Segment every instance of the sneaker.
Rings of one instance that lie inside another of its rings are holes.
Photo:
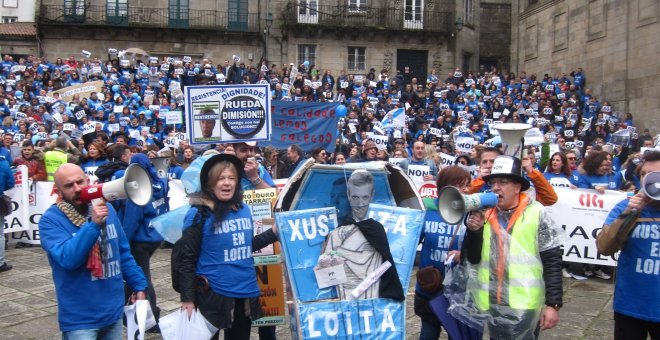
[[[594,271],[595,278],[596,277],[605,280],[607,280],[611,279],[611,276],[605,273],[600,269],[598,269]]]
[[[562,276],[565,278],[570,278],[572,277],[571,272],[570,274],[566,268],[563,268],[562,271]]]
[[[590,277],[594,275],[594,274],[591,270],[587,269],[586,270],[585,268],[584,273],[586,277]]]
[[[13,267],[14,266],[7,264],[6,262],[1,266],[0,267],[0,272],[3,272],[11,270]]]

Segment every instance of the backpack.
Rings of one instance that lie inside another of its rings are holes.
[[[181,259],[183,252],[183,246],[182,246],[184,239],[194,238],[199,247],[193,257],[198,258],[201,246],[202,236],[203,235],[202,228],[208,215],[208,209],[203,206],[194,206],[199,209],[193,219],[193,223],[191,227],[183,231],[182,236],[179,240],[177,240],[173,246],[171,256],[171,273],[172,287],[176,292],[181,293],[179,279],[181,274],[180,270],[181,264]]]

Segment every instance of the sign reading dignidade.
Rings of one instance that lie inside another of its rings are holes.
[[[244,141],[268,141],[271,133],[271,107],[269,85],[226,85],[186,86],[185,91],[186,122],[191,144],[211,144]]]

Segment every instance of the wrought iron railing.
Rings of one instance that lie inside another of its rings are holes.
[[[195,10],[184,7],[170,8],[154,8],[130,7],[125,4],[110,5],[112,6],[92,5],[82,8],[72,8],[61,5],[41,5],[38,21],[43,24],[64,24],[95,25],[136,27],[207,29],[247,32],[259,32],[259,17],[257,13],[238,14],[227,11],[205,10]]]
[[[284,15],[285,15],[284,23],[288,25],[297,24],[338,27],[372,28],[390,30],[420,30],[432,32],[447,33],[453,32],[454,12],[447,10],[429,10],[398,8],[379,8],[362,6],[358,7],[351,7],[344,5],[317,5],[302,1],[288,2]]]

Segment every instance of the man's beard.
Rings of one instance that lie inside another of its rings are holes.
[[[78,201],[81,197],[77,196],[72,199],[74,200],[69,200],[65,198],[62,199],[69,204],[80,214],[86,217],[89,211],[89,206],[86,204],[79,204],[73,201]]]

